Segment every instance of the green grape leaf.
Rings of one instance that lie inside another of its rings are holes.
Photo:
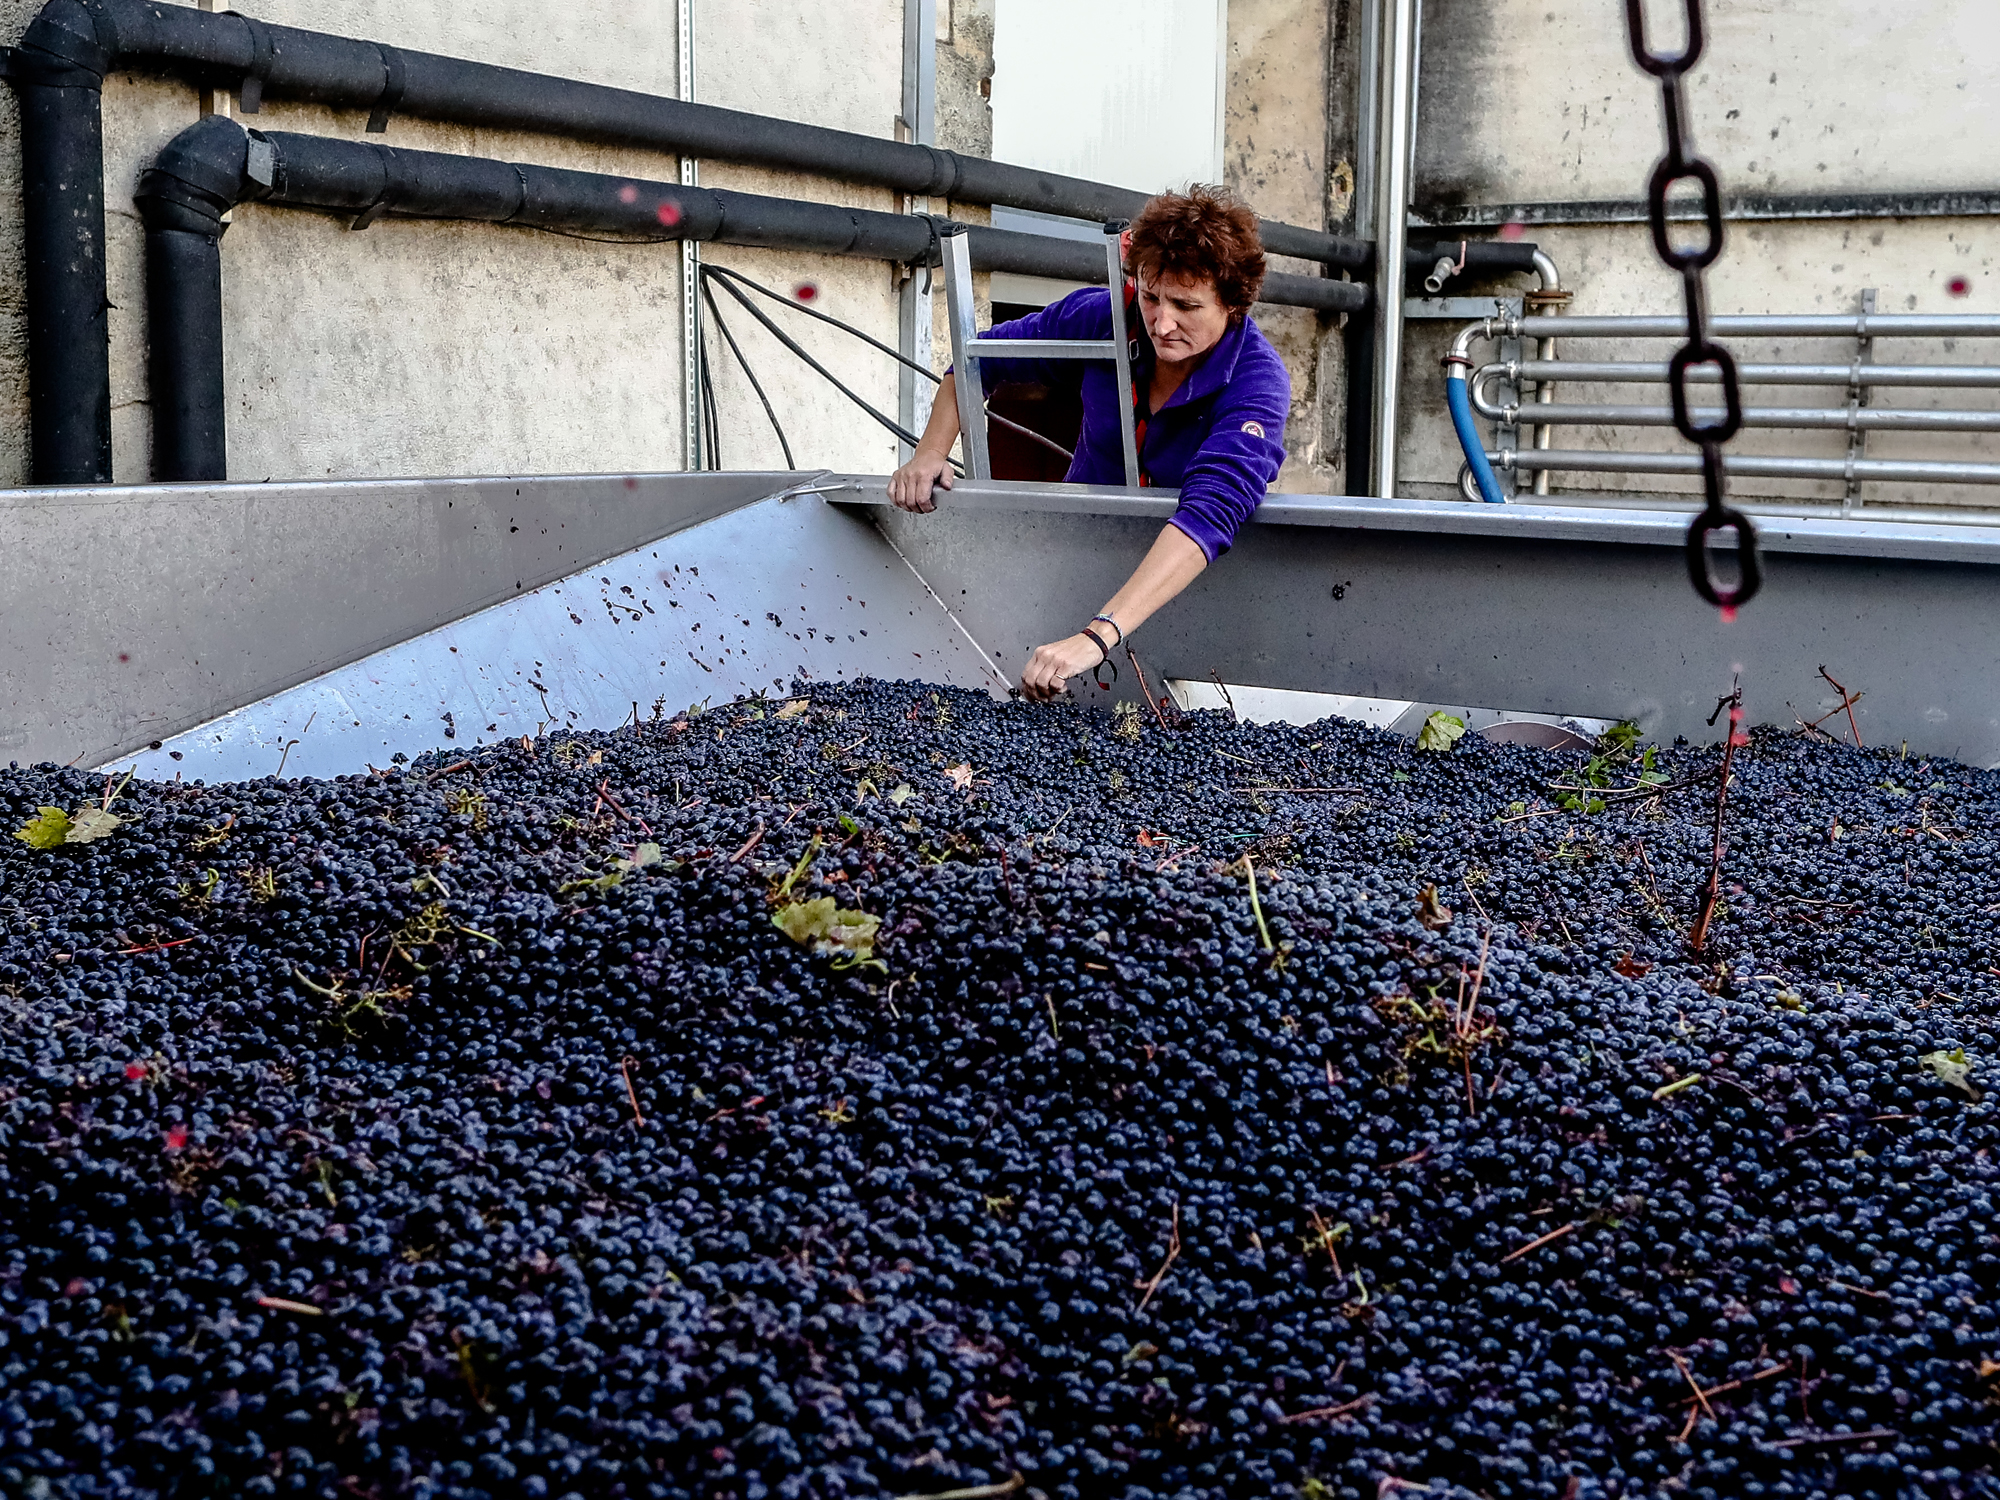
[[[49,850],[59,847],[66,842],[72,826],[70,816],[59,807],[42,806],[37,808],[37,816],[15,831],[15,837],[40,850]]]
[[[1440,710],[1431,714],[1426,720],[1419,734],[1417,743],[1419,749],[1439,753],[1450,751],[1467,730],[1463,719]]]

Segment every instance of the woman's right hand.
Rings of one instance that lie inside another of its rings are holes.
[[[915,513],[927,513],[935,510],[934,485],[949,491],[954,484],[948,454],[931,452],[919,447],[910,461],[895,471],[890,478],[888,489],[889,498],[898,508]]]

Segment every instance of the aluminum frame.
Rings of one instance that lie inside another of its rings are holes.
[[[1112,360],[1119,391],[1132,390],[1132,348],[1121,291],[1124,281],[1121,249],[1124,222],[1107,222],[1103,228],[1112,328],[1110,340],[1066,340],[980,339],[968,236],[959,225],[942,236],[956,399],[959,411],[961,451],[967,476],[981,481],[993,478],[982,369],[985,359]],[[1141,486],[1135,419],[1130,400],[1119,402],[1123,465],[1127,489]]]

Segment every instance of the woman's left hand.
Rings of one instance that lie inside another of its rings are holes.
[[[1021,686],[1024,696],[1035,702],[1047,702],[1063,693],[1068,678],[1091,671],[1104,658],[1099,644],[1086,634],[1079,633],[1063,640],[1039,646],[1032,654],[1022,675]]]

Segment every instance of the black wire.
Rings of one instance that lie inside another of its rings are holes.
[[[706,337],[697,321],[696,342],[700,389],[702,402],[701,423],[705,452],[699,456],[704,461],[701,466],[710,470],[719,470],[719,426]]]
[[[774,323],[728,280],[724,278],[722,285],[748,312],[788,349],[823,377],[872,419],[905,442],[914,447],[921,441],[918,437],[870,405]]]
[[[700,269],[704,275],[719,275],[741,283],[782,304],[854,336],[935,384],[941,384],[941,376],[850,324],[806,306],[731,269],[703,264]],[[871,416],[914,447],[918,439],[859,398],[788,339],[731,287],[731,293],[787,346]],[[590,235],[539,225],[507,225],[591,243],[642,246],[682,243],[681,237],[622,238]],[[1074,453],[1045,435],[988,409],[988,420],[1021,435],[1064,458],[1074,460]],[[759,396],[786,452],[788,467],[795,468],[788,443],[769,402],[731,337],[731,348]],[[704,352],[702,380],[712,406],[705,419],[713,433],[717,422]],[[713,312],[716,304],[704,287],[704,297]],[[953,459],[950,465],[963,474],[963,466]],[[725,339],[729,336],[717,313],[718,326],[724,327]]]
[[[989,422],[998,424],[1034,441],[1066,459],[1073,460],[1075,456],[1073,451],[1065,448],[1041,433],[995,412],[988,405],[985,409]]]
[[[503,223],[501,227],[524,229],[591,243],[615,245],[650,246],[664,244],[680,244],[685,238],[681,236],[669,236],[628,238],[590,235],[536,224]]]
[[[940,384],[942,378],[923,365],[909,358],[850,324],[816,310],[728,268],[717,266],[704,269],[747,286],[772,300],[854,336],[935,384]],[[989,420],[1032,440],[1065,458],[1074,460],[1074,453],[1041,433],[988,409]]]
[[[942,379],[926,367],[851,325],[800,303],[796,299],[764,286],[728,268],[719,266],[703,266],[706,271],[743,284],[778,302],[817,320],[831,325],[865,342],[937,385]]]
[[[779,440],[788,471],[798,469],[786,434],[764,389],[727,326],[709,289],[708,279],[704,276],[702,280],[702,295],[708,306],[714,322],[756,393]],[[704,273],[711,268],[702,266]]]

